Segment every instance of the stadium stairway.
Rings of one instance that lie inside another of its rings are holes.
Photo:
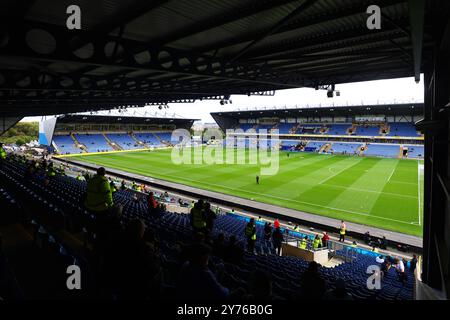
[[[324,153],[328,152],[329,148],[330,149],[332,145],[331,143],[326,143],[319,149],[319,153]]]
[[[357,128],[356,124],[352,123],[351,127],[348,128],[346,132],[346,134],[351,135],[357,135]]]
[[[102,133],[102,135],[105,139],[108,145],[114,150],[123,150],[123,149],[119,144],[115,143],[114,143],[109,139],[105,133]]]
[[[131,132],[130,135],[131,137],[136,143],[144,148],[147,148],[148,147],[145,143],[141,141],[135,136],[134,132]]]
[[[151,133],[158,141],[160,144],[161,145],[165,146],[168,145],[166,142],[161,139],[161,137],[156,134],[152,133]]]
[[[295,125],[289,130],[289,134],[296,134],[298,129],[300,125],[301,124],[297,124]]]
[[[326,126],[322,126],[324,127],[320,128],[319,133],[322,134],[327,134],[329,130],[330,129]]]
[[[390,125],[389,127],[388,123],[384,123],[383,125],[380,125],[380,129],[379,134],[381,136],[385,136],[389,134],[390,130]]]
[[[70,136],[72,140],[73,140],[76,147],[81,149],[82,151],[87,153],[88,152],[86,146],[79,142],[78,140],[72,132],[70,135]]]

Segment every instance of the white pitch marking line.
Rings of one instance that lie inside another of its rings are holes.
[[[327,181],[344,171],[355,165],[359,163],[359,161],[355,163],[353,163],[349,166],[344,168],[343,169],[338,171],[330,176],[324,179],[318,183],[319,185],[322,184]]]
[[[392,170],[392,171],[388,178],[387,182],[389,182],[391,178],[394,173],[395,169],[395,166]]]
[[[216,186],[227,189],[237,191],[235,190],[242,191],[248,193],[266,197],[274,198],[291,202],[295,202],[328,209],[344,212],[370,217],[397,222],[410,225],[412,223],[399,220],[382,217],[370,214],[361,213],[343,209],[320,205],[303,201],[300,201],[287,198],[264,194],[250,191],[237,188],[233,188],[227,187],[223,185],[204,182],[205,181],[183,178],[179,177],[165,174],[159,174],[162,176],[174,177],[175,178],[195,182],[199,182],[203,184],[208,185]],[[234,195],[229,195],[232,196]]]

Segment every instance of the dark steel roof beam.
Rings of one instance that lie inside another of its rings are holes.
[[[356,14],[365,13],[368,5],[374,4],[372,0],[365,0],[348,7],[342,6],[338,9],[331,11],[329,11],[308,17],[303,20],[294,21],[282,27],[272,34],[277,34],[303,28],[309,27],[313,25],[317,25],[322,23],[340,19],[345,17],[352,16]],[[218,42],[197,48],[196,51],[201,52],[206,52],[232,46],[251,41],[260,37],[267,33],[270,29],[264,30],[245,34],[233,39]],[[383,0],[378,2],[379,7],[385,7],[405,2],[407,0]]]
[[[142,16],[146,14],[150,11],[157,8],[169,0],[146,0],[144,1],[139,1],[137,5],[132,6],[128,6],[128,10],[120,12],[95,26],[88,37],[84,36],[79,37],[74,40],[73,45],[75,49],[79,49],[88,43],[109,34],[118,28],[123,28],[129,23]]]
[[[422,54],[423,36],[424,30],[425,8],[425,0],[408,0],[409,7],[410,27],[411,31],[412,53],[413,57],[414,77],[417,84],[420,80],[420,76],[422,61]]]
[[[294,19],[301,13],[306,10],[317,1],[315,0],[304,0],[299,6],[278,22],[273,26],[265,33],[252,41],[237,53],[235,55],[230,61],[236,61],[253,47],[269,36],[275,33]]]
[[[194,35],[198,33],[210,30],[227,24],[256,14],[265,11],[279,7],[292,2],[296,2],[299,0],[257,0],[259,1],[252,2],[238,9],[233,8],[227,12],[211,17],[206,20],[196,22],[190,26],[181,30],[174,31],[174,32],[163,37],[153,39],[147,44],[150,45],[157,43],[164,45]]]

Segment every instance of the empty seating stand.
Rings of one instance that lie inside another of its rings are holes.
[[[108,143],[105,138],[102,134],[76,134],[75,136],[78,141],[86,147],[88,152],[97,152],[112,151],[113,149]]]
[[[410,158],[416,158],[423,159],[424,157],[424,146],[422,145],[408,145],[407,147],[406,145],[408,151],[407,152],[407,157]]]
[[[117,144],[123,149],[137,149],[142,148],[129,134],[125,133],[120,133],[122,134],[107,134],[108,139],[112,142],[116,143]]]
[[[135,133],[136,138],[140,141],[146,144],[146,145],[156,147],[163,146],[163,145],[157,137],[152,133],[148,132],[149,133]]]
[[[400,145],[382,144],[374,144],[373,143],[366,145],[369,147],[363,152],[365,153],[362,154],[371,156],[388,157],[398,157],[400,152]]]
[[[327,135],[348,135],[347,131],[351,126],[351,124],[332,124],[326,126],[330,129],[328,129]]]
[[[325,142],[309,141],[305,147],[305,151],[310,152],[315,152],[319,151],[321,147],[325,144]]]
[[[82,150],[76,146],[73,140],[70,135],[56,135],[53,137],[53,141],[56,145],[61,155],[62,154],[67,154],[82,153]]]
[[[360,136],[380,136],[380,126],[370,126],[358,125],[356,131],[355,135]]]
[[[329,152],[336,154],[354,154],[359,153],[359,148],[363,145],[360,143],[344,143],[334,142],[329,150]]]
[[[399,122],[395,123],[389,123],[389,132],[386,136],[391,136],[410,137],[408,136],[415,137],[420,136],[420,135],[416,130],[414,126],[414,124],[407,122]]]

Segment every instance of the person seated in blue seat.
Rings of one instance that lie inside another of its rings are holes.
[[[230,294],[229,289],[221,285],[213,273],[208,266],[209,259],[211,252],[211,248],[203,243],[199,243],[190,246],[188,249],[188,260],[183,265],[180,272],[177,288],[178,298],[190,301],[222,301],[228,298]]]
[[[257,301],[263,301],[282,300],[282,298],[277,296],[273,294],[272,289],[272,280],[270,274],[263,270],[257,269],[251,273],[249,284],[249,293],[245,295],[241,298],[244,300]]]
[[[327,291],[324,295],[323,299],[326,300],[353,300],[353,298],[351,294],[347,292],[345,280],[341,279],[337,279],[335,285],[335,289]]]
[[[325,292],[326,287],[326,283],[321,274],[319,270],[320,265],[316,261],[311,261],[308,266],[307,270],[301,275],[300,282],[300,289],[296,296],[297,299],[318,300],[322,299]]]
[[[226,249],[225,242],[225,237],[223,233],[219,233],[215,239],[213,241],[213,255],[219,257],[223,259],[225,254],[225,247]]]
[[[236,236],[232,235],[231,237],[230,235],[228,242],[225,247],[224,252],[224,260],[227,262],[238,265],[241,264],[243,258],[244,252],[243,248],[237,244],[237,241]]]

